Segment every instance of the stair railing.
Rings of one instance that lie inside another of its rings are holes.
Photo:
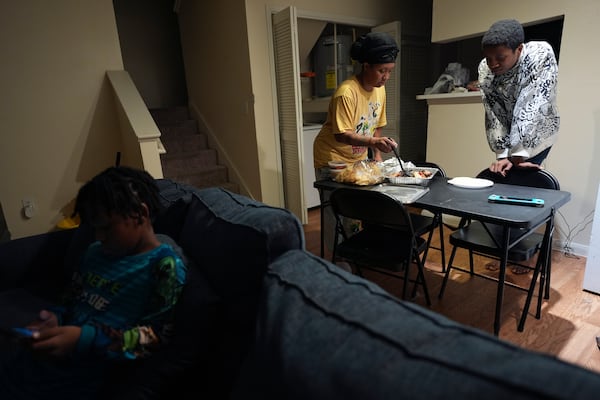
[[[121,163],[128,166],[144,169],[156,179],[163,178],[163,174],[160,155],[166,152],[160,138],[161,134],[140,94],[127,71],[123,70],[106,71],[108,79],[113,89],[122,138],[123,147]]]

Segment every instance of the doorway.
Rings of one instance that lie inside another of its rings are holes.
[[[326,66],[322,68],[324,87],[313,86],[316,95],[312,100],[303,102],[301,92],[301,63],[298,16],[295,7],[288,7],[272,15],[275,70],[279,124],[279,134],[284,192],[285,207],[293,212],[304,225],[307,221],[307,206],[305,202],[305,187],[311,183],[305,181],[310,178],[304,176],[303,170],[307,161],[304,156],[305,145],[303,135],[304,112],[322,114],[327,112],[328,102],[327,90],[337,85],[339,71],[345,71],[349,64],[344,56],[340,55],[338,64],[338,50],[345,48],[337,38],[338,34],[342,36],[352,32],[375,30],[389,33],[400,46],[400,22],[395,22],[377,27],[375,22],[371,21],[347,23],[343,21],[328,21],[310,17],[305,19],[317,21],[311,27],[311,31],[305,34],[317,41],[312,46],[305,43],[301,47],[311,51],[302,54],[304,68],[314,69],[315,45],[327,39],[332,45],[328,50],[333,52],[334,66],[330,68]],[[382,134],[398,139],[399,134],[397,121],[399,112],[400,76],[400,66],[398,63],[393,75],[386,84],[387,100],[387,115],[388,125]],[[337,26],[345,28],[338,32]]]

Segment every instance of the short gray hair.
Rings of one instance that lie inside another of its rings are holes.
[[[484,35],[481,42],[482,48],[493,46],[504,45],[514,50],[521,44],[524,42],[524,31],[520,22],[513,19],[505,19],[497,21],[493,24]]]

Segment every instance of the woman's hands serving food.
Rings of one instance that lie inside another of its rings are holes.
[[[399,145],[395,142],[395,140],[389,137],[380,137],[374,136],[371,138],[372,142],[371,147],[375,147],[376,148],[380,151],[385,153],[389,153]]]

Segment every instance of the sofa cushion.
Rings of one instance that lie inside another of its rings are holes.
[[[303,251],[290,251],[275,261],[266,274],[260,303],[255,346],[236,388],[234,398],[291,399],[368,399],[407,398],[411,399],[484,398],[488,399],[575,398],[595,398],[600,390],[600,375],[549,356],[527,351],[484,332],[462,325],[415,304],[401,301],[374,284],[344,271],[328,262]]]
[[[225,297],[237,297],[248,293],[256,294],[261,279],[269,263],[289,249],[299,249],[304,247],[304,235],[302,226],[292,213],[282,208],[272,207],[220,188],[201,189],[194,193],[186,215],[179,242],[189,256],[193,258],[206,273],[218,293]]]
[[[189,185],[181,183],[168,179],[158,179],[156,181],[159,188],[159,196],[163,209],[154,219],[153,224],[155,232],[165,234],[177,241],[179,241],[182,228],[188,211],[188,207],[191,201],[192,194],[199,189]]]
[[[244,358],[253,339],[257,302],[263,277],[268,265],[287,250],[304,248],[304,235],[302,226],[296,217],[288,210],[270,206],[220,188],[209,188],[194,191],[187,212],[179,241],[185,252],[198,266],[202,273],[221,300],[219,312],[220,321],[218,325],[222,355],[220,362],[215,368],[222,371],[222,375],[228,384],[237,376],[239,366]]]

